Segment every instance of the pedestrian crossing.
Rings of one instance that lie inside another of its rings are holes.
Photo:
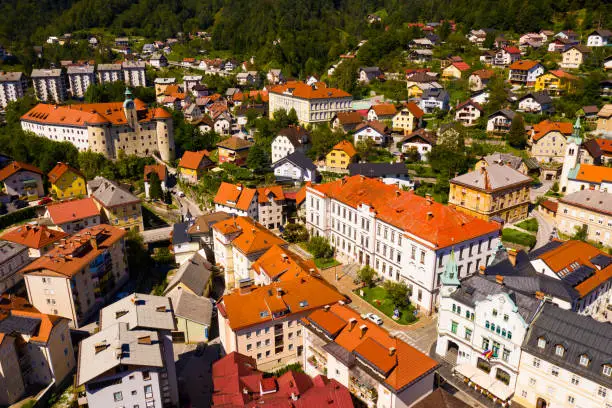
[[[417,344],[415,340],[407,333],[402,331],[393,331],[389,333],[397,338],[398,338],[405,342],[409,344],[421,352],[427,355],[429,354],[429,350],[425,350],[421,345]]]

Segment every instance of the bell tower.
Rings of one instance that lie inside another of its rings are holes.
[[[565,155],[560,180],[560,191],[565,192],[567,188],[569,173],[580,164],[580,150],[582,142],[582,139],[580,135],[581,129],[580,117],[578,117],[575,122],[572,135],[567,138]]]
[[[447,297],[451,295],[460,284],[458,276],[458,266],[456,262],[454,247],[451,251],[450,256],[445,268],[444,272],[442,272],[441,281],[441,285],[440,292],[442,297]]]
[[[124,94],[125,98],[123,105],[124,113],[126,117],[127,124],[133,129],[137,128],[138,121],[137,114],[134,103],[132,93],[127,87]]]

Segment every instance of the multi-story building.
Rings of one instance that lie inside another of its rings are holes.
[[[411,301],[425,313],[433,312],[437,304],[440,276],[454,248],[459,254],[459,273],[462,277],[471,275],[482,265],[488,264],[499,242],[500,224],[479,219],[433,201],[430,196],[421,197],[392,185],[388,185],[379,180],[360,176],[354,176],[306,188],[306,225],[312,236],[325,236],[336,250],[336,256],[346,262],[353,262],[373,267],[383,279],[406,282],[411,289]]]
[[[252,265],[252,269],[254,273],[254,284],[258,286],[268,285],[274,282],[280,282],[288,280],[301,278],[305,276],[312,276],[316,275],[316,266],[313,260],[305,260],[289,249],[281,247],[277,245],[274,245],[269,249],[256,261]]]
[[[273,140],[271,146],[271,159],[273,164],[279,160],[297,151],[299,151],[305,154],[309,147],[309,134],[303,127],[297,126],[291,126],[287,128],[281,129]]]
[[[598,47],[605,46],[609,44],[612,37],[612,31],[603,29],[596,29],[591,32],[588,36],[587,41],[587,47]]]
[[[533,160],[529,159],[524,160],[523,158],[507,153],[501,153],[497,152],[484,156],[476,163],[475,168],[479,168],[483,166],[490,166],[502,164],[510,167],[515,170],[526,175],[538,167],[533,167],[538,164],[533,162]]]
[[[361,175],[367,177],[380,179],[386,184],[396,185],[403,188],[410,189],[414,188],[414,183],[410,178],[406,165],[401,162],[396,163],[352,163],[349,167],[349,172],[350,176]]]
[[[530,187],[533,179],[501,162],[496,164],[478,167],[472,171],[454,178],[450,180],[449,205],[463,212],[484,220],[501,219],[505,222],[514,223],[527,217],[530,203]]]
[[[596,129],[595,133],[599,134],[605,137],[609,137],[612,133],[612,104],[605,104],[599,111],[597,114],[597,122]]]
[[[607,322],[597,322],[590,318],[570,313],[552,304],[545,304],[532,324],[523,343],[516,389],[513,400],[524,407],[558,407],[607,408],[612,406],[612,325]]]
[[[33,69],[31,76],[34,89],[37,99],[45,102],[60,103],[66,99],[66,85],[64,73],[63,73],[61,68],[56,69]]]
[[[165,162],[174,158],[174,145],[172,115],[162,108],[148,108],[145,103],[137,99],[133,100],[130,92],[126,89],[126,98],[124,102],[62,105],[38,104],[21,117],[21,125],[23,130],[32,132],[39,136],[56,141],[66,141],[76,146],[79,151],[91,151],[102,154],[108,158],[117,158],[120,152],[145,157],[157,151]]]
[[[85,228],[101,224],[101,217],[100,210],[97,206],[94,198],[85,198],[55,203],[51,203],[46,206],[44,217],[50,220],[55,228],[70,234],[77,232]]]
[[[229,137],[229,138],[217,143],[218,151],[218,164],[229,163],[239,166],[245,166],[250,147],[253,146],[253,143],[241,138],[234,136]]]
[[[78,65],[72,65],[67,68],[68,87],[73,98],[83,98],[88,88],[95,83],[95,69],[93,65],[86,65],[82,66]]]
[[[240,216],[247,216],[257,220],[259,215],[258,204],[258,193],[257,189],[245,187],[241,184],[234,184],[222,182],[214,199],[215,209],[217,211],[222,211],[229,214],[234,214]]]
[[[492,61],[492,65],[498,67],[506,67],[510,65],[516,61],[520,60],[521,56],[521,52],[519,48],[512,46],[508,46],[501,48],[496,51]]]
[[[101,84],[105,84],[115,82],[124,82],[123,70],[121,64],[98,64],[97,67],[97,81]]]
[[[536,92],[545,91],[549,92],[551,95],[558,96],[568,92],[573,89],[578,78],[573,75],[561,70],[552,70],[540,76],[536,79],[535,88],[534,88]]]
[[[612,192],[612,167],[583,164],[579,163],[568,172],[566,187],[562,187],[562,190],[569,194],[586,189],[603,191],[608,193]]]
[[[212,227],[215,223],[229,219],[231,215],[222,211],[218,211],[200,216],[194,219],[192,224],[187,231],[191,238],[200,242],[200,247],[204,250],[207,259],[211,262],[215,263],[214,255],[213,232]]]
[[[490,69],[480,69],[473,72],[470,76],[468,80],[470,89],[470,91],[475,92],[481,91],[486,88],[491,79],[495,75],[495,71]]]
[[[593,190],[581,190],[567,195],[559,199],[559,205],[556,217],[556,225],[560,232],[569,236],[576,234],[577,230],[586,226],[587,239],[608,247],[612,247],[612,194],[608,192]]]
[[[153,173],[157,176],[161,190],[164,194],[168,189],[168,172],[167,167],[163,164],[155,164],[153,165],[144,165],[144,176],[143,178],[144,182],[145,196],[148,200],[150,197],[151,181]]]
[[[285,84],[274,86],[269,90],[269,114],[271,119],[277,110],[283,109],[288,112],[294,109],[300,122],[304,124],[327,122],[331,121],[335,114],[351,110],[352,96],[348,93],[342,90],[334,88],[328,88],[324,83],[320,82],[310,86],[302,82],[294,81],[290,81]]]
[[[171,301],[166,297],[155,296],[135,293],[100,310],[100,331],[82,341],[79,347],[79,356],[76,380],[77,386],[85,388],[84,397],[79,398],[79,405],[86,405],[92,408],[101,408],[110,406],[177,407],[179,403],[177,379],[173,353],[172,334],[176,327],[174,314]]]
[[[334,288],[321,278],[310,276],[301,277],[273,283],[263,286],[247,286],[224,295],[217,303],[220,341],[226,353],[237,352],[256,359],[258,366],[269,371],[293,363],[300,362],[304,351],[301,320],[311,311],[347,299]]]
[[[44,191],[42,179],[43,172],[38,168],[30,164],[18,162],[15,161],[0,169],[0,182],[3,183],[5,194],[30,201],[38,199],[44,195]]]
[[[105,179],[91,194],[101,212],[103,220],[109,224],[125,230],[144,231],[144,226],[142,213],[141,200],[137,197],[114,182]]]
[[[406,105],[401,107],[393,118],[392,122],[392,126],[394,130],[398,131],[402,131],[405,133],[410,133],[414,131],[422,125],[422,118],[424,114],[423,110],[414,102],[408,102]]]
[[[302,364],[307,375],[314,376],[326,373],[328,377],[347,387],[352,394],[370,407],[410,407],[433,392],[435,372],[438,366],[437,362],[375,324],[365,319],[354,310],[342,304],[335,304],[311,312],[302,320],[304,349]]]
[[[424,113],[433,113],[437,110],[444,111],[449,111],[450,95],[446,90],[437,88],[431,88],[424,91],[422,95],[419,103],[419,107],[423,110]]]
[[[478,120],[483,114],[484,110],[480,104],[470,99],[458,105],[455,109],[455,120],[461,123],[465,126],[472,126],[476,124]]]
[[[44,225],[40,225],[25,224],[14,228],[1,235],[0,239],[18,244],[25,245],[28,249],[28,256],[31,258],[38,258],[42,256],[52,249],[57,242],[69,236],[70,235],[62,231],[51,229]]]
[[[527,86],[531,86],[535,85],[536,79],[543,74],[545,69],[538,61],[528,60],[518,60],[509,65],[509,81],[512,83]]]
[[[23,97],[27,88],[27,80],[25,76],[22,72],[0,72],[0,108],[5,109],[9,102],[15,101]]]
[[[58,162],[56,166],[48,173],[48,178],[51,184],[50,193],[55,195],[58,199],[81,197],[87,196],[86,185],[86,180],[84,175],[78,170],[64,163]]]
[[[103,224],[82,230],[68,239],[61,239],[56,247],[43,256],[35,260],[20,271],[24,275],[28,296],[34,306],[44,313],[61,316],[71,320],[71,326],[78,328],[109,299],[129,278],[125,251],[124,230]]]
[[[355,161],[357,157],[357,152],[355,148],[352,143],[346,140],[342,140],[333,147],[331,151],[327,153],[325,161],[326,167],[332,171],[336,169],[346,171],[349,165]]]
[[[274,245],[286,248],[289,244],[249,217],[239,216],[219,222],[213,225],[213,235],[215,262],[224,271],[226,288],[230,289],[251,283],[254,277],[251,267],[253,263]]]
[[[488,116],[487,124],[486,128],[487,132],[496,133],[508,133],[513,119],[516,113],[511,110],[507,109],[502,109],[495,112]]]
[[[540,309],[543,301],[509,289],[504,286],[504,276],[497,276],[493,282],[478,274],[459,281],[457,266],[452,255],[442,276],[443,283],[438,322],[438,337],[436,345],[436,354],[451,362],[456,373],[481,389],[503,404],[508,404],[515,390],[521,356],[521,346],[531,323]]]
[[[256,219],[259,223],[270,229],[280,228],[286,224],[286,202],[284,192],[281,185],[274,185],[272,186],[261,187],[257,188],[257,201],[258,215]]]
[[[560,63],[561,68],[570,69],[577,69],[590,57],[591,53],[591,49],[584,45],[580,44],[576,44],[571,46],[565,50],[561,53],[562,57],[562,61]]]
[[[216,164],[210,159],[208,150],[203,150],[199,151],[185,151],[179,162],[178,167],[179,177],[183,180],[189,183],[197,183],[200,179],[206,170],[213,168]]]
[[[530,138],[531,148],[531,155],[540,162],[555,162],[560,163],[564,161],[567,137],[572,135],[573,129],[572,124],[568,122],[554,122],[545,120],[537,124],[533,125]]]
[[[143,61],[124,61],[122,64],[123,76],[126,86],[133,87],[146,87],[146,80],[145,73],[146,63]]]
[[[22,398],[27,388],[33,385],[45,387],[53,383],[58,384],[62,383],[75,367],[75,358],[67,319],[60,317],[41,313],[25,299],[13,296],[4,295],[0,297],[0,404],[7,406],[17,402]]]
[[[20,274],[16,273],[31,261],[28,253],[28,248],[25,246],[20,244],[2,240],[0,240],[0,295],[13,288],[23,280],[23,278]]]

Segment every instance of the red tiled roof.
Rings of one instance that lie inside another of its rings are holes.
[[[274,185],[273,186],[261,187],[257,188],[258,196],[258,203],[265,203],[269,202],[269,195],[272,195],[274,201],[281,201],[285,199],[284,193],[281,185]]]
[[[42,175],[44,173],[38,168],[30,164],[15,161],[0,169],[0,181],[4,180],[16,173],[20,171],[28,171]]]
[[[559,203],[556,201],[549,200],[545,200],[540,203],[540,206],[547,209],[552,212],[556,214],[557,212]]]
[[[0,239],[24,245],[30,248],[39,249],[70,235],[62,231],[53,230],[45,226],[31,225],[27,224],[13,228],[0,236]]]
[[[369,127],[373,129],[377,132],[382,135],[385,135],[387,131],[387,126],[383,123],[379,121],[365,121],[367,122],[363,122],[356,126],[355,131],[356,132],[358,132],[363,129],[367,127]]]
[[[559,78],[564,78],[570,80],[576,80],[579,78],[571,74],[561,70],[550,70],[549,73]]]
[[[332,149],[333,150],[339,150],[344,152],[350,157],[354,157],[357,153],[357,152],[355,148],[350,142],[346,140],[342,140],[342,141],[336,144]]]
[[[530,70],[540,63],[538,61],[528,60],[519,60],[514,62],[510,65],[509,69],[514,70]]]
[[[495,71],[486,69],[481,69],[473,72],[472,75],[475,75],[483,79],[488,79],[495,75]]]
[[[294,81],[290,81],[284,84],[272,87],[270,91],[271,93],[282,94],[286,92],[292,92],[292,96],[305,99],[315,99],[338,98],[350,97],[350,94],[340,89],[334,88],[330,88],[323,86],[316,86],[312,87],[302,82]],[[323,82],[318,84],[323,85]]]
[[[416,103],[412,102],[408,102],[405,106],[418,120],[422,117],[423,117],[424,113],[421,109]]]
[[[579,181],[585,181],[590,183],[599,184],[605,181],[610,182],[612,181],[612,167],[591,165],[585,164],[580,164],[578,172],[575,179]]]
[[[264,252],[274,245],[284,246],[288,245],[284,240],[273,233],[262,225],[248,217],[240,216],[218,222],[213,225],[213,229],[225,235],[239,233],[232,241],[232,245],[243,253],[247,255],[259,252]]]
[[[214,199],[214,203],[225,206],[230,206],[238,209],[244,211],[248,210],[257,192],[257,189],[248,188],[240,184],[233,184],[225,182],[222,182]]]
[[[239,102],[246,99],[251,100],[256,100],[258,95],[264,103],[269,101],[269,95],[267,90],[254,90],[247,92],[236,92],[232,97],[233,102]]]
[[[376,105],[372,105],[371,108],[378,116],[389,116],[394,115],[398,112],[394,104],[378,104]]]
[[[209,156],[209,152],[206,150],[202,150],[200,151],[185,151],[179,162],[178,167],[195,170],[199,169],[200,164],[204,158]]]
[[[406,192],[396,186],[384,184],[382,181],[361,176],[352,176],[331,182],[310,187],[309,190],[319,195],[324,195],[356,208],[361,204],[367,204],[375,211],[378,218],[387,223],[401,229],[408,235],[414,235],[430,243],[433,247],[442,248],[454,245],[483,235],[500,231],[500,225],[494,222],[481,220],[431,200],[418,196],[412,192]]]
[[[504,49],[504,50],[511,54],[521,54],[521,53],[520,49],[514,46],[507,46],[502,48]]]
[[[251,268],[257,274],[263,273],[272,280],[283,280],[300,278],[304,276],[308,276],[312,273],[316,274],[316,266],[312,260],[304,260],[293,252],[287,249],[282,248],[277,245],[273,245],[270,249],[265,252],[259,259],[252,264]]]
[[[555,131],[559,132],[564,135],[567,136],[571,135],[573,131],[573,127],[572,123],[568,122],[552,122],[547,119],[537,124],[533,125],[533,140],[537,141],[549,133]]]
[[[458,105],[456,108],[457,111],[461,109],[466,106],[471,105],[480,111],[483,111],[483,109],[481,105],[474,101],[470,99],[469,99],[464,102]]]
[[[608,139],[597,138],[595,140],[597,144],[602,152],[603,153],[607,155],[612,155],[612,140]]]
[[[144,170],[144,181],[149,181],[149,175],[154,172],[157,173],[158,177],[160,181],[165,181],[167,177],[167,169],[165,165],[163,164],[156,164],[154,165],[145,165]]]
[[[34,319],[38,319],[40,323],[34,333],[26,342],[47,343],[53,327],[63,320],[68,320],[62,317],[54,315],[49,315],[42,313],[32,305],[24,298],[19,297],[12,295],[5,294],[0,296],[0,321],[10,316],[16,316]],[[2,339],[5,333],[0,333],[0,344],[2,343]]]
[[[79,176],[84,177],[80,171],[62,162],[58,162],[56,165],[48,174],[49,181],[54,184],[60,179],[62,175],[69,171]]]
[[[337,118],[342,125],[355,124],[360,123],[363,119],[362,115],[359,112],[353,111],[349,112],[338,112],[336,115]]]
[[[465,71],[470,69],[470,67],[467,63],[463,62],[455,62],[451,65],[462,71]]]
[[[81,220],[83,219],[100,215],[100,212],[93,198],[84,198],[84,199],[65,201],[57,203],[53,203],[46,206],[46,208],[52,221],[56,225],[60,225],[68,222]]]

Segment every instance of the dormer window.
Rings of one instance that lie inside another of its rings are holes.
[[[555,354],[558,356],[562,357],[564,356],[565,348],[561,345],[557,345],[555,349]]]
[[[608,376],[606,377],[611,377],[612,375],[612,366],[607,364],[603,366],[603,370],[602,371],[603,375]]]
[[[542,349],[544,349],[546,346],[546,340],[542,337],[541,336],[538,340],[538,347]]]
[[[589,364],[590,360],[588,356],[586,355],[582,355],[580,356],[580,360],[579,362],[581,366],[587,367]]]

